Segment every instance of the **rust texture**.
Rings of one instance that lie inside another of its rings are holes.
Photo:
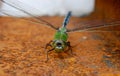
[[[85,32],[79,32],[69,33],[69,41],[71,42],[73,53],[73,55],[69,54],[69,52],[65,53],[61,53],[59,54],[52,52],[49,55],[50,60],[46,63],[45,64],[46,56],[44,49],[45,45],[51,40],[52,40],[54,35],[56,31],[42,24],[37,24],[26,21],[20,18],[0,17],[0,76],[120,76],[120,31],[120,26],[114,26],[103,28],[97,29],[99,30],[108,29],[115,30],[119,30],[115,32],[89,32],[83,31]],[[42,18],[55,25],[61,25],[63,20],[63,17],[42,17]],[[106,20],[111,16],[119,20],[119,16],[114,12],[112,13],[106,14]],[[104,0],[97,0],[97,9],[99,9],[103,10],[102,5]],[[105,9],[106,9],[112,5],[109,5],[116,1],[112,0],[106,0],[104,4],[107,3],[105,7]],[[78,22],[82,20],[82,19],[72,17],[71,20]],[[71,26],[72,28],[73,24],[71,21],[69,24],[70,28]],[[88,18],[83,18],[83,21],[90,19]],[[119,0],[115,0],[118,2],[119,4]],[[115,7],[118,8],[117,4]],[[91,16],[94,17],[94,15]]]

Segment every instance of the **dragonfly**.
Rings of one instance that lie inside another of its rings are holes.
[[[71,51],[72,54],[72,48],[70,42],[68,40],[68,33],[75,32],[82,32],[86,31],[91,32],[105,32],[109,31],[110,33],[110,31],[115,32],[111,30],[93,30],[91,29],[95,29],[103,27],[113,26],[114,23],[114,26],[119,25],[120,23],[119,19],[115,20],[117,19],[114,19],[114,18],[107,22],[104,20],[100,21],[100,22],[96,20],[95,22],[94,20],[92,24],[91,21],[85,22],[81,22],[73,26],[73,28],[67,28],[68,23],[71,16],[71,12],[68,12],[68,13],[65,18],[63,24],[60,28],[55,26],[56,25],[53,25],[45,20],[41,18],[39,18],[31,13],[32,12],[23,9],[24,5],[23,8],[20,4],[20,6],[16,4],[13,2],[11,2],[11,3],[4,0],[1,0],[1,2],[5,3],[3,4],[7,4],[7,5],[12,7],[20,11],[21,11],[31,17],[35,19],[31,22],[39,23],[37,24],[42,24],[52,28],[52,29],[56,30],[56,32],[54,36],[54,39],[50,41],[50,42],[46,44],[45,49],[46,50],[49,45],[51,48],[50,50],[49,48],[46,52],[46,63],[49,59],[48,54],[49,52],[54,50],[54,51],[58,53],[61,52],[67,51]],[[3,10],[0,10],[0,13],[2,13],[8,16],[14,16],[9,14],[8,15],[7,11]],[[23,3],[18,1],[18,3],[20,3],[25,5],[27,5]],[[103,15],[104,17],[104,14]]]

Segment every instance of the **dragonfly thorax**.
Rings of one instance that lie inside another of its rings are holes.
[[[61,29],[57,31],[54,36],[54,40],[61,40],[66,42],[68,38],[68,36],[66,32],[66,28],[59,28]]]
[[[58,29],[62,32],[66,32],[67,31],[65,27],[62,27]]]

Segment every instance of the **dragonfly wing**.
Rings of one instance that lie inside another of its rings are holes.
[[[110,26],[114,27],[115,26],[119,26],[120,24],[120,20],[119,11],[120,13],[119,5],[119,1],[118,3],[116,2],[110,2],[112,3],[109,7],[108,9],[108,5],[104,4],[104,1],[101,6],[100,8],[100,6],[96,6],[96,8],[92,14],[91,12],[91,15],[85,17],[79,18],[78,19],[76,22],[70,21],[71,23],[70,22],[71,26],[69,27],[68,28],[68,32],[78,32],[87,30],[87,31],[91,29],[95,29],[94,30],[97,28],[106,27],[110,27]],[[107,31],[114,31],[112,30],[108,28],[109,29],[104,30]],[[100,30],[103,31],[103,28]],[[118,30],[113,30],[116,31],[120,31]]]
[[[115,21],[114,20],[112,21],[111,22],[109,21],[109,22],[96,21],[96,20],[93,21],[92,22],[83,23],[84,22],[76,24],[74,28],[68,29],[68,31],[67,32],[82,32],[82,31],[119,31],[119,29],[118,30],[112,30],[112,29],[109,29],[111,27],[119,26],[120,25],[120,20],[115,20]],[[99,29],[99,28],[102,28],[102,29]],[[109,27],[109,28],[108,28]],[[106,29],[107,28],[107,29]]]
[[[33,21],[41,24],[43,24],[52,28],[56,30],[59,28],[57,27],[56,27],[50,23],[45,20],[41,18],[40,18],[32,13],[31,14],[31,10],[38,11],[40,11],[38,9],[31,7],[28,5],[21,2],[17,0],[1,0],[1,2],[16,9],[19,11],[20,11],[28,16],[33,18],[35,20]],[[4,10],[0,10],[0,12],[8,16],[14,16],[14,13],[13,14],[13,15],[12,15],[8,13],[6,13],[8,12]]]

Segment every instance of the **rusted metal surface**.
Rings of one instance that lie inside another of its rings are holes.
[[[118,26],[105,27],[108,29],[115,30],[113,32],[89,32],[83,31],[85,32],[79,32],[69,33],[69,41],[71,42],[73,51],[73,55],[72,56],[67,53],[62,53],[58,54],[54,53],[55,52],[50,53],[50,60],[46,63],[45,64],[46,56],[44,50],[44,48],[45,44],[52,40],[55,32],[56,31],[52,29],[41,24],[37,24],[31,23],[22,19],[5,17],[0,17],[0,76],[120,76],[120,28],[119,24]],[[117,12],[112,12],[113,11],[112,7],[112,3],[116,5],[115,6],[114,8],[119,9],[117,3],[119,3],[120,1],[116,0],[116,2],[113,0],[105,0],[107,1],[101,0],[97,0],[97,7],[95,8],[103,10],[102,3],[106,4],[105,9],[109,9],[111,10],[105,11],[106,16],[105,20],[111,16],[119,20],[119,16],[117,16]],[[50,23],[57,25],[61,25],[63,18],[57,17],[43,17],[43,19],[47,19]],[[82,19],[76,18],[74,18],[70,19],[76,21],[76,23],[81,21]],[[89,20],[89,18],[95,18],[96,15],[92,15],[92,17],[87,18],[83,18],[83,22],[84,20]],[[69,26],[72,27],[74,23],[70,22]],[[103,29],[107,30],[105,28],[101,28],[97,30],[103,30]],[[110,12],[108,14],[108,11],[112,11]],[[118,31],[114,32],[116,29]],[[101,17],[101,12],[100,15]]]

